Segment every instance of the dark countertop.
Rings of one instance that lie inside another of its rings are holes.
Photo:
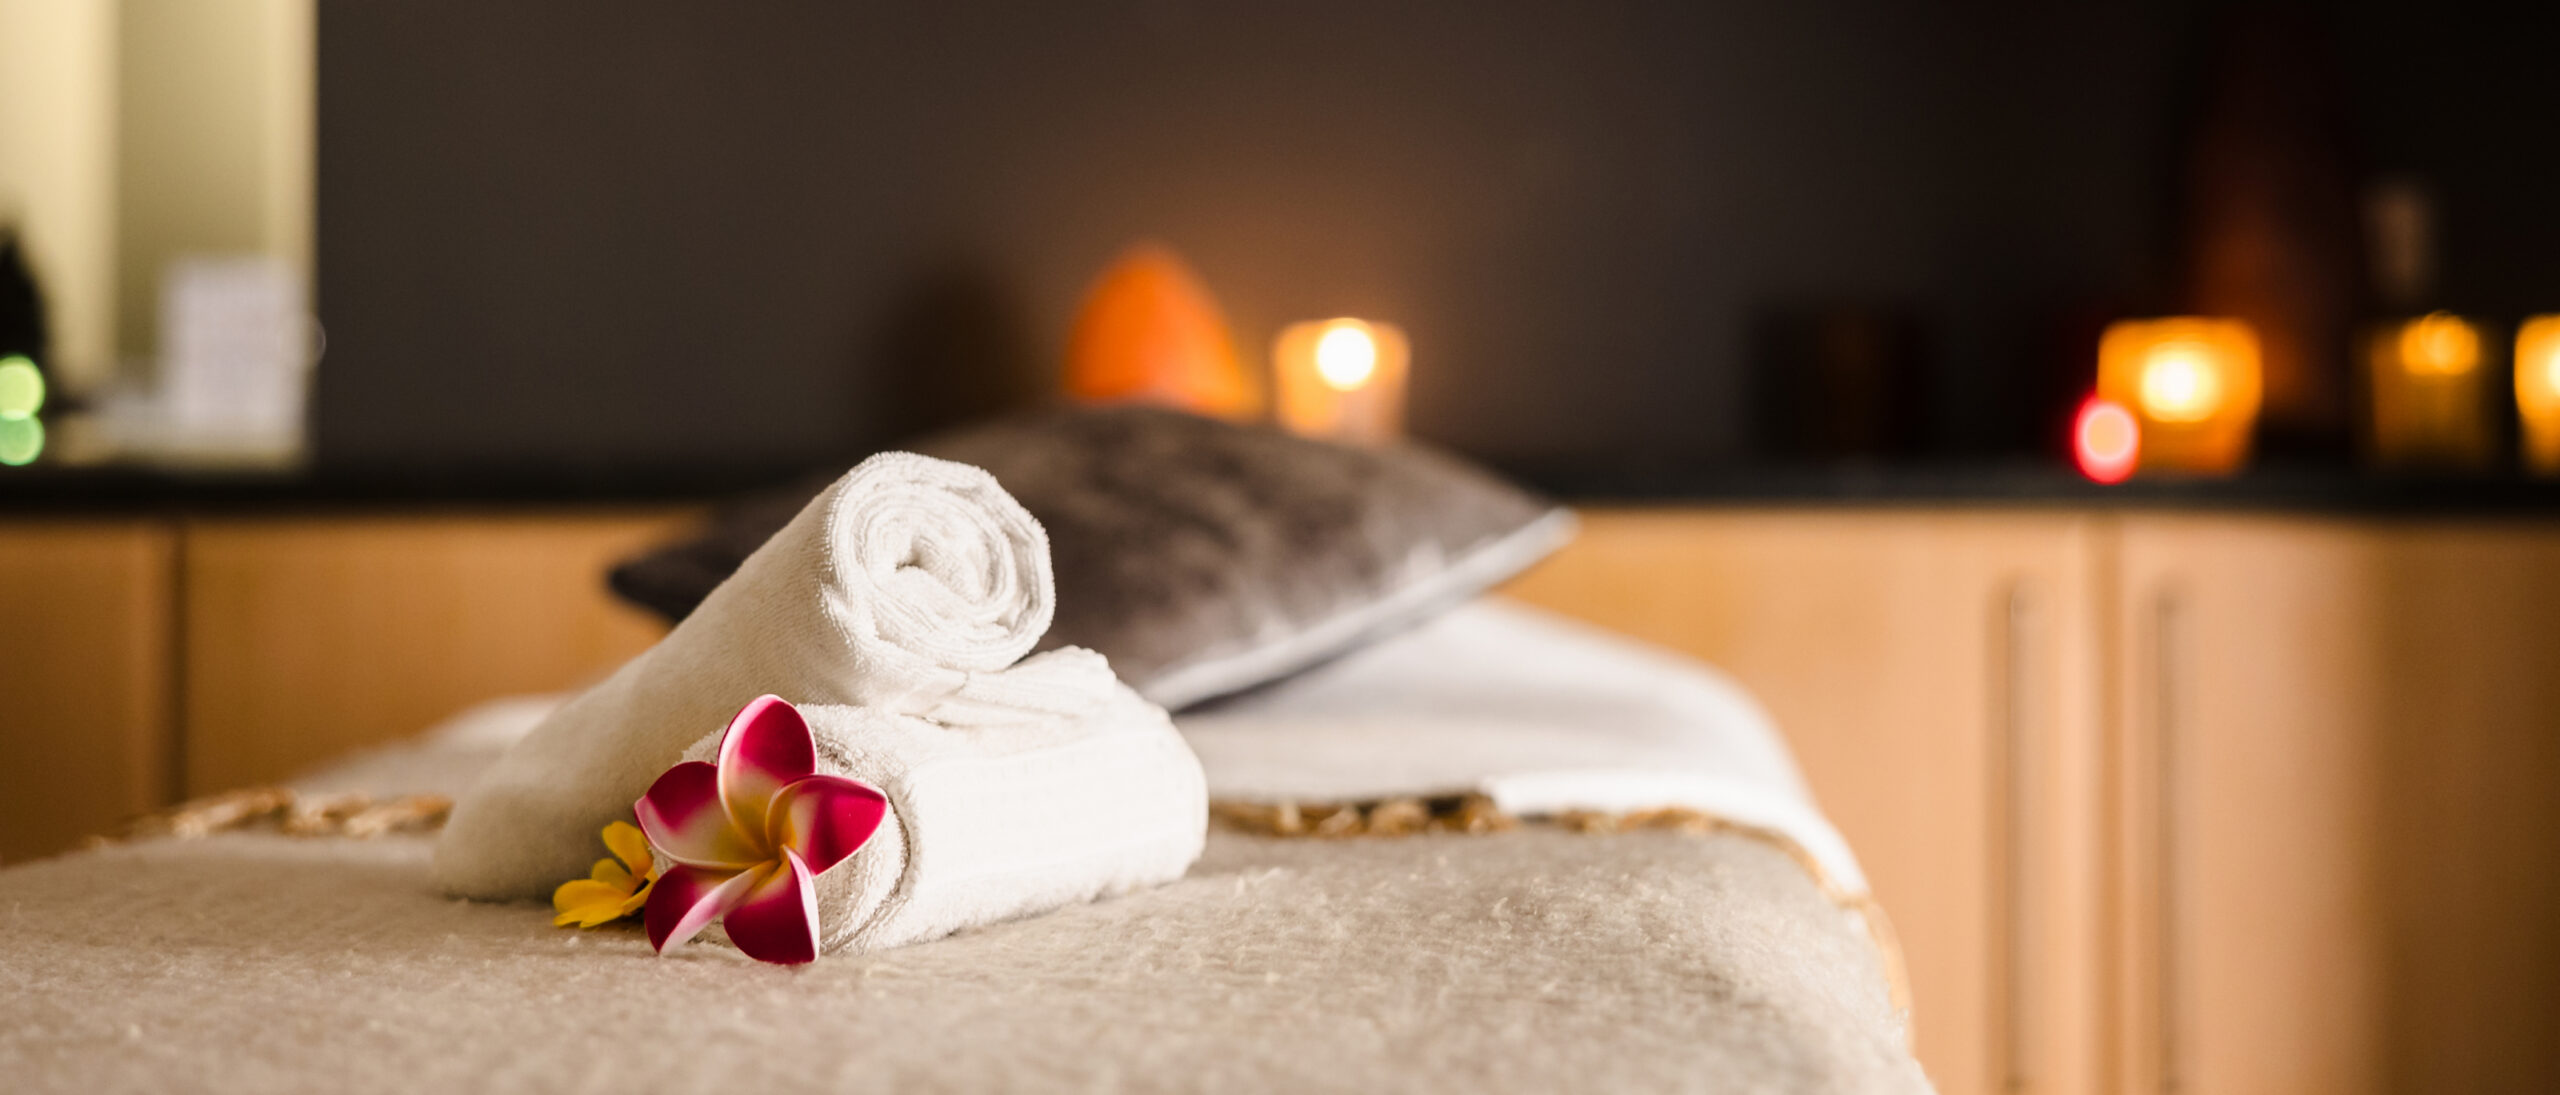
[[[2290,512],[2355,515],[2560,517],[2560,479],[2536,479],[2517,474],[2474,476],[2384,474],[2317,465],[2262,466],[2230,478],[2141,478],[2113,485],[2098,484],[2058,466],[2017,462],[1931,465],[1743,466],[1686,470],[1583,472],[1515,470],[1514,474],[1568,500],[1588,505],[1689,503],[1701,505],[2040,508]]]
[[[2231,479],[2141,480],[2110,486],[2092,483],[2062,468],[2023,461],[2011,463],[1810,466],[1788,465],[1599,470],[1522,467],[1502,469],[1521,481],[1576,504],[1816,507],[1935,507],[2251,511],[2349,515],[2560,518],[2560,479],[2384,475],[2320,466],[2266,466]],[[661,468],[329,469],[300,472],[191,472],[128,467],[0,469],[0,519],[19,516],[337,512],[699,505],[809,477],[807,467],[682,467]]]
[[[289,471],[183,469],[145,466],[0,468],[0,518],[23,515],[112,515],[166,512],[200,514],[512,509],[694,505],[715,502],[746,491],[792,482],[807,471],[797,467],[575,467],[306,469]]]

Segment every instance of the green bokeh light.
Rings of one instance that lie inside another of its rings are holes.
[[[45,430],[40,420],[30,417],[0,418],[0,465],[21,466],[31,463],[41,454],[45,444]]]
[[[18,419],[31,418],[42,408],[46,395],[46,385],[42,374],[31,360],[23,356],[13,355],[0,359],[0,418]]]

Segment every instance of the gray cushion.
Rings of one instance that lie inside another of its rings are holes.
[[[1377,449],[1343,447],[1148,407],[1119,406],[1042,412],[929,439],[915,451],[985,467],[1049,530],[1058,586],[1056,619],[1042,646],[1082,645],[1104,653],[1124,680],[1158,703],[1175,708],[1277,679],[1422,619],[1523,569],[1571,538],[1571,513],[1449,456],[1410,444]],[[819,489],[815,483],[735,505],[699,535],[618,566],[611,583],[626,598],[679,619]]]

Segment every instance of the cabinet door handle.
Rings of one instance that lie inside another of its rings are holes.
[[[2000,877],[1996,907],[2003,922],[2000,1036],[2004,1091],[2021,1094],[2032,1090],[2028,1024],[2034,1012],[2028,1001],[2034,935],[2032,917],[2034,886],[2030,884],[2032,857],[2027,849],[2032,750],[2028,723],[2032,704],[2029,649],[2036,600],[2031,585],[2023,581],[2011,585],[2002,606],[2000,711],[1995,740],[2000,814],[1996,820],[2000,830],[1995,867]]]
[[[2181,989],[2178,916],[2181,904],[2178,877],[2182,801],[2179,758],[2181,731],[2180,704],[2185,692],[2183,635],[2185,609],[2175,588],[2163,588],[2154,597],[2154,730],[2157,800],[2157,883],[2159,1072],[2162,1091],[2172,1093],[2181,1089],[2182,1042],[2177,1001]]]

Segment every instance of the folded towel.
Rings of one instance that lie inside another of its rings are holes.
[[[1162,710],[1115,681],[1101,656],[1078,650],[1062,661],[1061,676],[1098,674],[1103,701],[1078,717],[1035,716],[959,729],[874,707],[815,705],[800,708],[815,742],[819,772],[850,777],[882,790],[890,800],[890,813],[860,851],[815,881],[821,949],[874,950],[937,938],[954,931],[1173,881],[1200,855],[1206,837],[1206,791],[1200,765]],[[695,742],[685,759],[715,761],[721,733],[716,730]]]
[[[982,470],[904,452],[869,458],[809,503],[661,642],[559,709],[516,745],[458,805],[436,852],[436,876],[451,893],[478,898],[533,898],[584,872],[597,854],[597,833],[608,821],[630,818],[633,801],[700,736],[719,729],[746,701],[770,692],[798,704],[856,704],[958,726],[1051,716],[1076,717],[1109,701],[1114,693],[1090,672],[1100,656],[1065,649],[1022,660],[1050,624],[1054,593],[1047,539],[1040,525]]]

